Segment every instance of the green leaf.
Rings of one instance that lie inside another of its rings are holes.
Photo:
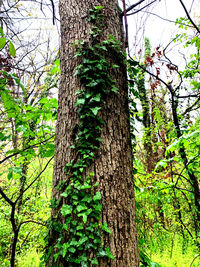
[[[45,145],[41,146],[40,145],[39,151],[39,155],[42,157],[40,158],[48,157],[52,157],[54,155],[55,149],[55,145],[50,143],[46,143]]]
[[[4,36],[3,30],[0,26],[0,32],[1,36]]]
[[[53,255],[55,261],[56,261],[60,254],[60,252]]]
[[[104,6],[95,6],[94,8],[95,10],[99,10],[104,9]]]
[[[8,180],[10,180],[13,176],[13,172],[12,168],[10,168],[7,176]]]
[[[98,265],[98,262],[96,258],[95,258],[91,260],[91,264],[94,265]]]
[[[10,40],[9,43],[9,51],[12,57],[15,57],[16,53],[15,47],[14,46],[12,42]]]
[[[101,108],[102,107],[93,107],[95,108],[90,108],[90,109],[93,113],[95,116],[96,116],[98,112]]]
[[[85,262],[81,262],[81,267],[88,267],[88,266],[87,262],[83,261]]]
[[[64,198],[68,197],[69,193],[70,195],[70,191],[67,190],[60,195],[64,197],[66,197]]]
[[[107,247],[106,249],[105,247],[105,252],[107,257],[114,260],[115,258],[111,252],[109,247]]]
[[[63,255],[61,256],[65,257],[67,250],[69,247],[70,246],[69,243],[64,243],[62,246],[63,251]]]
[[[76,250],[76,248],[72,247],[71,246],[68,250],[69,252],[74,253]]]
[[[82,198],[81,202],[86,202],[90,203],[92,200],[91,196],[88,194],[86,195],[85,195],[83,199]]]
[[[49,99],[46,97],[43,98],[38,102],[44,104],[49,102]]]
[[[115,93],[119,92],[118,91],[118,88],[116,86],[112,86],[111,91]]]
[[[97,254],[98,257],[105,257],[106,255],[105,249],[104,251],[102,248],[100,248]]]
[[[79,214],[78,217],[83,216],[82,217],[83,221],[85,224],[87,221],[87,215],[83,213],[81,214]],[[80,215],[81,216],[79,216],[79,215]]]
[[[5,46],[6,42],[6,38],[5,37],[1,37],[3,38],[0,38],[0,49],[3,49]]]
[[[92,98],[93,101],[100,102],[101,100],[101,96],[102,95],[98,94],[96,96]]]
[[[103,231],[108,232],[106,233],[112,234],[112,232],[109,228],[107,224],[107,223],[104,222],[101,227]]]
[[[82,224],[80,222],[78,226],[77,225],[77,230],[83,230],[84,228]]]
[[[84,204],[80,205],[78,205],[77,208],[78,213],[79,212],[83,210],[86,210],[87,208],[88,207]]]
[[[61,212],[63,216],[65,216],[72,213],[72,206],[70,205],[63,205],[61,209]]]
[[[82,190],[89,189],[91,188],[91,184],[90,186],[86,181],[84,184],[80,186],[81,191]]]
[[[158,170],[160,166],[161,167],[166,168],[168,165],[168,160],[163,159],[163,160],[160,161],[156,164],[155,169],[156,170]]]
[[[94,201],[98,201],[101,200],[102,196],[101,198],[101,193],[100,192],[96,192],[96,193],[93,198]]]
[[[85,103],[85,99],[83,98],[79,98],[76,100],[75,107],[79,105],[84,105]]]
[[[88,237],[87,236],[83,236],[83,238],[82,236],[78,242],[77,241],[77,246],[80,246],[88,240]]]

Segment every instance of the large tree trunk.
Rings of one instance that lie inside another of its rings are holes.
[[[127,80],[126,69],[123,63],[123,59],[114,58],[111,52],[109,60],[121,66],[115,71],[113,79],[117,81],[117,86],[119,89],[119,94],[110,94],[105,101],[105,106],[101,112],[101,116],[105,123],[101,134],[102,142],[96,155],[94,165],[89,169],[94,171],[95,175],[95,179],[99,182],[99,190],[102,196],[102,222],[107,222],[112,234],[102,236],[102,241],[106,247],[110,247],[111,251],[115,257],[115,260],[104,258],[100,260],[100,267],[130,267],[139,266],[139,258],[136,229],[134,190],[134,186],[132,172],[132,153],[130,137],[127,89]],[[76,100],[75,91],[80,88],[80,82],[78,78],[73,76],[74,70],[78,63],[78,59],[74,58],[75,49],[73,45],[77,40],[88,40],[91,25],[88,20],[89,14],[89,9],[95,6],[104,6],[104,26],[103,33],[105,39],[108,34],[115,36],[119,41],[124,42],[124,38],[122,30],[122,25],[118,7],[117,0],[86,0],[82,1],[78,0],[60,0],[61,32],[61,78],[59,94],[59,102],[56,140],[55,163],[53,183],[53,197],[59,199],[60,193],[55,187],[64,179],[68,179],[64,170],[65,165],[73,159],[74,153],[70,148],[73,143],[73,128],[78,120],[74,104]],[[56,243],[56,234],[52,232],[50,244]],[[52,218],[55,218],[59,208],[52,209]],[[58,259],[56,263],[59,266],[68,266]],[[52,257],[47,265],[52,267]]]

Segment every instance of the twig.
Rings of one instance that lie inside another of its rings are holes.
[[[18,151],[6,157],[2,160],[0,161],[0,165],[1,164],[10,158],[19,154],[22,152],[23,152],[31,148],[37,147],[36,146],[41,144],[49,140],[54,137],[54,135],[49,138],[45,140],[35,144],[31,146],[29,146],[24,149]]]
[[[44,168],[36,177],[23,191],[22,193],[21,191],[21,193],[16,200],[15,203],[17,203],[17,202],[20,198],[33,184],[34,182],[35,184],[35,182],[41,175],[46,169],[49,164],[54,157],[54,155],[47,163]]]
[[[182,0],[179,0],[179,1],[181,4],[188,18],[194,27],[197,31],[199,34],[200,32],[200,30],[194,22],[190,16],[190,15],[185,6]]]
[[[197,258],[200,256],[200,254],[199,254],[195,256],[190,265],[190,267],[192,267],[192,265],[196,259]]]
[[[127,14],[127,16],[133,15],[141,11],[152,4],[158,0],[155,0],[145,6],[141,8],[130,14]]]
[[[126,9],[126,13],[130,11],[134,8],[146,0],[141,0],[136,3],[132,5],[128,8]],[[124,11],[120,14],[123,16],[124,16]]]

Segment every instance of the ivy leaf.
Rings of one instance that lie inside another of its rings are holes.
[[[81,186],[80,187],[81,190],[90,189],[91,187],[91,185],[90,185],[86,182]]]
[[[92,200],[91,196],[88,194],[80,201],[82,202],[86,202],[90,203]]]
[[[105,249],[104,251],[102,248],[100,248],[97,254],[99,258],[100,257],[105,257],[106,255]]]
[[[80,246],[88,240],[88,237],[87,236],[83,236],[83,238],[82,236],[78,242],[77,241],[77,246]]]
[[[14,46],[12,42],[10,40],[9,43],[9,51],[12,57],[15,57],[16,53],[15,47]]]
[[[6,39],[7,38],[3,37],[1,38],[0,39],[0,49],[3,49],[6,43]]]
[[[79,212],[83,210],[87,209],[87,206],[83,204],[84,205],[78,205],[77,208],[78,213]]]
[[[62,245],[63,251],[63,257],[65,257],[67,250],[69,247],[70,246],[69,243],[65,243]]]
[[[83,222],[86,223],[87,221],[87,217],[92,211],[91,207],[90,209],[87,209],[87,210],[83,212],[78,214],[77,216],[80,217],[82,216]]]
[[[94,201],[97,201],[101,200],[101,193],[100,192],[96,192],[96,193],[93,198]]]
[[[61,212],[63,216],[65,216],[72,213],[72,206],[70,205],[63,205],[61,209]]]
[[[56,261],[60,254],[60,252],[57,253],[53,255],[55,261]]]
[[[70,191],[67,190],[60,195],[64,197],[66,197],[64,198],[68,197],[69,193],[70,195]]]
[[[92,98],[93,101],[100,102],[101,100],[101,96],[102,95],[98,94],[96,96]]]
[[[77,230],[83,230],[84,229],[83,225],[79,223],[78,227],[77,225]]]
[[[92,258],[91,264],[94,265],[98,265],[98,262],[96,258],[94,258],[93,260]]]
[[[112,86],[111,91],[115,93],[119,92],[118,91],[118,88],[116,86]]]
[[[92,177],[96,176],[95,175],[93,171],[91,172],[90,173],[91,178]]]
[[[103,231],[108,232],[106,233],[112,234],[112,232],[109,228],[107,223],[104,222],[101,227]]]
[[[102,107],[93,107],[95,108],[90,108],[90,109],[95,116],[96,116],[98,112],[101,108]]]
[[[106,249],[105,247],[105,252],[107,257],[114,260],[115,258],[111,252],[109,247],[107,247]]]
[[[83,261],[85,262],[81,262],[81,267],[88,267],[88,266],[87,262]]]
[[[68,250],[69,252],[74,253],[76,250],[76,248],[72,247],[71,246]]]
[[[94,8],[95,10],[99,10],[104,9],[104,6],[95,6]],[[92,11],[93,11],[93,10],[92,9]]]
[[[82,216],[83,222],[86,223],[87,221],[87,215],[84,213],[80,213],[82,214],[78,214],[78,217]]]
[[[78,98],[75,104],[75,107],[79,105],[84,105],[85,101],[85,99],[83,98]]]

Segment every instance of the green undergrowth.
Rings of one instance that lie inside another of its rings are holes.
[[[44,224],[45,225],[34,223],[27,223],[23,224],[20,230],[18,238],[18,242],[16,250],[16,267],[24,267],[28,266],[37,267],[39,266],[39,260],[41,256],[40,251],[42,251],[44,246],[44,240],[47,234],[47,230],[45,224],[50,215],[50,210],[49,203],[51,195],[53,162],[52,162],[45,171],[32,186],[31,188],[24,193],[23,203],[20,214],[16,218],[21,222],[31,220]],[[6,267],[10,266],[10,248],[13,235],[10,220],[10,206],[1,199],[0,200],[0,267]],[[27,184],[30,184],[45,165],[47,161],[45,159],[37,158],[32,162],[30,163],[27,178],[28,179]],[[9,194],[14,198],[19,186],[14,177],[12,181],[7,181],[6,178],[7,173],[1,176],[3,186],[9,190]]]
[[[148,251],[152,261],[158,263],[162,267],[190,267],[191,264],[193,260],[197,254],[199,253],[195,252],[195,248],[190,244],[188,244],[187,249],[186,247],[184,252],[183,249],[183,240],[180,240],[180,238],[177,234],[174,241],[174,246],[172,252],[172,257],[171,254],[171,240],[165,241],[165,245],[161,248],[160,245],[157,241],[152,249],[153,252]],[[40,251],[36,250],[36,248],[32,247],[31,247],[26,251],[27,252],[22,254],[17,257],[18,266],[22,267],[37,267],[41,266],[39,264],[41,255],[42,255]],[[197,257],[194,261],[191,267],[199,267],[200,265],[200,257]],[[5,264],[1,266],[10,266]]]
[[[35,248],[30,248],[27,252],[19,257],[18,258],[18,266],[29,267],[37,267],[41,266],[40,263],[40,259],[42,255],[40,251],[39,253]]]
[[[177,235],[175,237],[170,239],[170,238],[166,239],[163,246],[158,242],[154,239],[154,245],[151,245],[153,246],[149,248],[149,254],[152,261],[157,263],[161,265],[159,266],[166,267],[199,267],[200,265],[200,256],[198,257],[194,260],[194,259],[198,254],[198,253],[195,248],[191,243],[185,244],[185,240],[184,240]],[[160,233],[160,237],[162,238],[162,233]],[[173,244],[173,249],[172,246],[172,242]]]

